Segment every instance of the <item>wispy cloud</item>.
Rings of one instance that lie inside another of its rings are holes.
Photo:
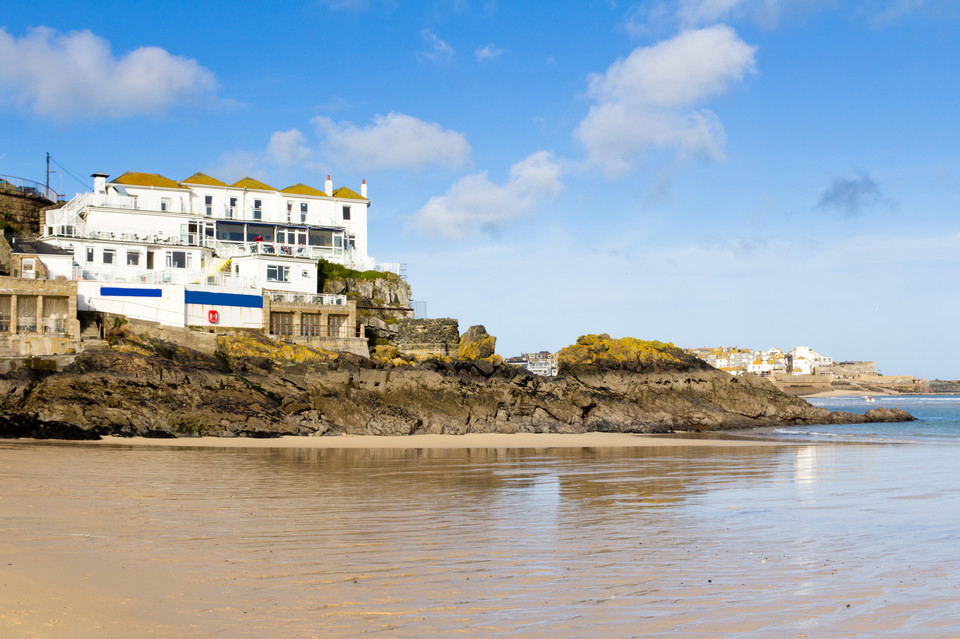
[[[193,59],[175,55],[159,47],[144,46],[117,58],[111,51],[110,43],[87,30],[64,33],[45,27],[37,27],[18,39],[0,27],[0,100],[14,103],[42,117],[63,121],[105,118],[118,118],[161,113],[178,104],[210,101],[217,86],[213,73]]]
[[[359,127],[350,122],[335,122],[328,117],[318,116],[311,121],[323,143],[322,147],[325,155],[345,166],[369,169],[383,168],[392,169],[421,169],[434,165],[456,168],[469,162],[471,147],[462,133],[443,128],[439,123],[427,122],[405,114],[392,112],[384,116],[375,116],[372,123],[365,127]]]
[[[763,28],[772,29],[778,27],[786,20],[800,18],[825,11],[841,12],[865,20],[874,28],[883,28],[913,17],[940,19],[960,16],[960,8],[955,0],[860,0],[843,2],[839,0],[660,0],[640,3],[627,10],[623,27],[629,34],[645,36],[668,27],[693,28],[724,22],[748,21]]]
[[[637,48],[626,58],[617,60],[602,74],[592,74],[589,78],[589,95],[596,101],[574,133],[587,149],[589,162],[602,167],[610,176],[624,173],[647,149],[671,149],[683,155],[689,154],[722,157],[726,137],[721,123],[712,111],[696,107],[707,99],[725,92],[734,84],[755,70],[755,48],[745,43],[726,25],[685,31],[673,38],[648,47]]]
[[[428,29],[421,30],[421,37],[429,46],[429,51],[418,52],[417,57],[421,62],[429,62],[439,64],[448,64],[452,61],[454,54],[454,50],[450,45]]]
[[[334,11],[342,11],[360,13],[372,10],[378,10],[384,12],[389,12],[395,10],[398,4],[397,0],[318,0],[320,4]]]
[[[865,210],[886,202],[876,182],[865,173],[853,179],[845,178],[835,178],[830,186],[824,190],[817,204],[817,208],[835,210],[849,217],[858,215]]]
[[[312,157],[313,153],[307,145],[305,136],[296,128],[285,131],[279,131],[272,134],[267,147],[267,153],[270,159],[275,163],[282,166],[290,166],[304,163]]]
[[[458,240],[484,233],[491,233],[534,213],[538,205],[559,195],[564,188],[560,180],[562,168],[547,151],[539,151],[512,165],[509,178],[504,184],[497,184],[490,181],[486,172],[481,172],[461,178],[450,187],[446,194],[431,198],[424,207],[414,213],[410,225],[425,234]]]
[[[475,51],[475,56],[478,61],[494,60],[504,53],[503,49],[497,47],[491,43],[479,48]]]

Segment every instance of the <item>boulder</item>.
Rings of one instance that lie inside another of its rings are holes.
[[[495,354],[496,337],[488,334],[483,325],[476,325],[470,327],[460,338],[459,346],[457,352],[457,358],[463,360],[474,360],[491,357]]]

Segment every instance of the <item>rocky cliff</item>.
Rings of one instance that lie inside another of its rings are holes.
[[[109,434],[169,437],[206,435],[268,437],[286,434],[313,435],[354,434],[394,435],[424,433],[513,432],[564,432],[608,431],[646,433],[680,430],[715,430],[779,424],[912,420],[907,413],[877,410],[865,416],[830,412],[779,392],[772,384],[753,376],[731,377],[667,344],[587,335],[561,353],[561,376],[545,379],[504,363],[495,355],[466,358],[434,357],[419,361],[402,358],[394,348],[384,348],[372,359],[275,342],[255,332],[220,337],[216,356],[207,356],[184,346],[127,336],[110,349],[81,355],[61,372],[22,369],[0,377],[0,436],[82,438]],[[487,333],[476,331],[466,342],[486,344]]]

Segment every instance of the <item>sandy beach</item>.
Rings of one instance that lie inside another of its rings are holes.
[[[896,395],[894,393],[886,392],[871,392],[851,393],[850,391],[832,390],[800,396],[804,398],[821,398],[825,397],[836,398],[848,397],[853,398],[861,398],[866,395],[876,397]]]
[[[952,530],[956,494],[929,469],[952,473],[954,458],[930,462],[940,448],[818,445],[594,433],[583,435],[503,435],[149,440],[108,439],[100,442],[0,441],[0,636],[44,639],[230,636],[236,638],[383,636],[594,636],[705,637],[726,635],[836,637],[892,633],[896,636],[932,636],[959,617]]]

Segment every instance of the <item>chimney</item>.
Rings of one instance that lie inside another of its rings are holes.
[[[107,174],[99,172],[91,175],[94,179],[94,185],[93,189],[94,193],[102,194],[106,194],[106,178],[110,176]]]
[[[325,182],[325,186],[324,190],[327,196],[331,196],[333,191],[332,184],[332,180],[329,174]]]
[[[361,189],[361,193],[360,191],[361,197],[362,197],[366,199],[367,197],[367,185],[365,179],[362,180]]]

